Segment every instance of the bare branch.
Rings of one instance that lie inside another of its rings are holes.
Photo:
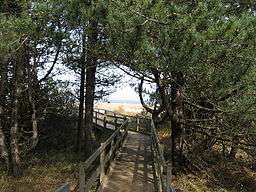
[[[59,43],[57,47],[57,49],[55,57],[51,67],[47,72],[43,78],[39,80],[39,84],[40,83],[46,80],[52,72],[58,60],[59,55],[61,47],[61,43]]]
[[[225,111],[218,109],[212,109],[201,106],[188,101],[189,100],[185,100],[184,103],[197,108],[200,109],[204,110],[205,111],[214,112],[218,113],[222,113]]]
[[[144,100],[142,93],[143,93],[143,89],[144,77],[143,78],[142,76],[141,81],[138,87],[138,90],[141,104],[146,110],[148,112],[152,114],[154,113],[154,110],[152,109],[148,106],[147,105]]]

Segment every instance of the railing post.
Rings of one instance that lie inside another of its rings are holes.
[[[79,192],[85,192],[85,173],[84,168],[81,162],[79,170]]]
[[[98,113],[99,112],[95,111],[95,123],[97,126],[98,122]]]
[[[102,184],[106,173],[105,172],[105,150],[104,148],[100,156],[100,183]],[[101,143],[101,146],[105,144],[103,143]]]
[[[107,111],[105,109],[104,116],[104,122],[103,120],[104,125],[103,125],[105,129],[107,126]]]
[[[117,120],[116,113],[114,113],[114,116],[115,120],[114,118],[115,129],[117,129],[118,125],[117,124]]]
[[[125,118],[124,123],[125,123],[123,127],[123,132],[122,134],[121,129],[119,133],[119,134],[121,138],[121,141],[119,147],[119,149],[121,145],[122,146],[126,136],[127,136],[128,132],[127,118],[126,120]]]
[[[140,120],[138,116],[136,118],[136,129],[138,133],[139,131]]]

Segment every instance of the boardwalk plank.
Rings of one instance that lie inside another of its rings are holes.
[[[150,147],[150,139],[148,136],[133,132],[129,132],[122,149],[113,165],[111,170],[102,186],[100,191],[105,192],[154,192],[154,186],[152,162],[152,157]]]

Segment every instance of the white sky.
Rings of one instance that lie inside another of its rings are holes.
[[[135,89],[129,86],[131,85],[126,84],[122,85],[118,90],[117,88],[117,91],[109,96],[109,100],[111,101],[112,100],[130,100],[134,101],[139,102],[139,98],[138,93],[137,93],[133,90]]]
[[[136,103],[140,103],[139,97],[138,93],[135,92],[134,87],[132,87],[131,88],[130,83],[138,84],[138,80],[129,76],[119,69],[114,69],[116,74],[117,73],[123,75],[121,82],[120,82],[118,87],[114,93],[110,94],[107,98],[108,101],[114,101],[112,102],[119,101],[125,102],[127,101]],[[64,67],[60,64],[57,64],[55,67],[55,71],[54,69],[53,74],[60,70],[57,69],[62,69],[59,71],[63,71],[63,73],[55,76],[54,79],[64,80],[68,80],[72,82],[74,82],[79,76],[73,72]],[[40,75],[39,73],[39,78],[40,78],[45,75],[44,74],[43,71]],[[45,70],[45,73],[48,69],[48,65]],[[49,67],[51,66],[50,64]]]

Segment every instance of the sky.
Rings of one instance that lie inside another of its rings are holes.
[[[134,88],[130,87],[130,85],[128,84],[124,84],[121,88],[117,89],[118,90],[109,96],[109,101],[112,102],[122,101],[138,103],[140,102],[139,98],[138,93],[137,94],[134,90]]]
[[[132,83],[136,85],[138,84],[138,79],[135,78],[128,75],[120,69],[116,68],[115,70],[114,68],[114,72],[120,74],[118,75],[122,75],[122,79],[121,80],[118,84],[118,87],[115,92],[111,94],[108,98],[109,101],[112,102],[120,102],[136,103],[140,103],[140,101],[138,93],[135,92],[135,87],[131,87],[130,84]]]
[[[119,102],[126,103],[140,103],[140,101],[138,93],[135,92],[134,87],[132,87],[131,88],[130,83],[138,84],[138,80],[129,76],[119,69],[113,69],[115,70],[114,72],[122,75],[122,79],[120,83],[119,82],[118,87],[115,92],[111,94],[106,98],[105,97],[106,100],[111,102],[112,103],[121,103]],[[59,64],[57,64],[54,71],[53,70],[53,74],[55,74],[59,71],[60,67],[62,72],[63,70],[63,73],[54,76],[54,79],[59,80],[68,80],[72,82],[74,82],[79,76],[73,72],[67,69],[63,69],[63,65]],[[39,78],[43,77],[46,72],[51,65],[50,65],[46,67],[45,72],[42,72],[40,75],[39,73]]]

